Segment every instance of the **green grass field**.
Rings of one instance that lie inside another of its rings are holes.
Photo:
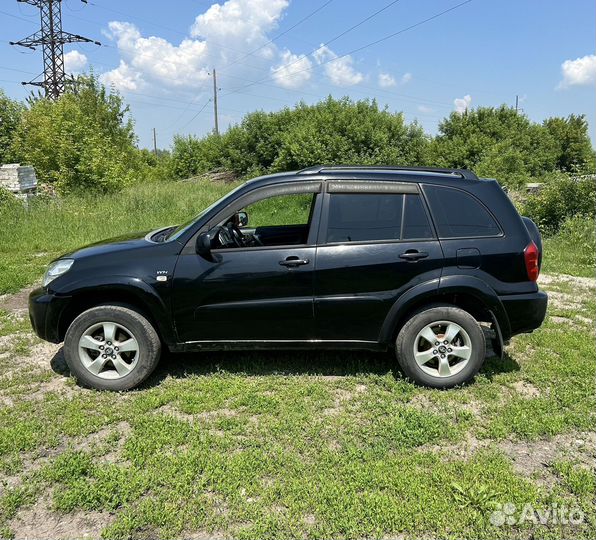
[[[549,273],[540,285],[550,292],[549,316],[540,331],[514,338],[503,361],[490,357],[473,385],[447,392],[418,388],[402,377],[391,354],[314,352],[252,353],[207,353],[179,356],[169,355],[141,389],[119,394],[80,389],[70,378],[59,346],[42,343],[31,334],[26,316],[16,296],[6,297],[0,307],[0,537],[93,537],[116,538],[394,538],[594,538],[596,534],[594,463],[595,429],[594,366],[595,281],[555,273],[588,273],[579,261],[575,267],[573,246],[557,245],[568,254],[550,262],[548,239],[545,253]],[[38,202],[29,212],[13,211],[1,213],[0,248],[0,292],[15,292],[39,278],[48,260],[80,245],[133,230],[141,230],[186,220],[230,188],[200,183],[152,184],[133,192],[96,199],[69,199],[59,202]],[[579,524],[519,522],[520,511],[527,503],[540,512],[569,506],[583,513]],[[516,524],[495,525],[492,513],[506,503],[514,503]]]

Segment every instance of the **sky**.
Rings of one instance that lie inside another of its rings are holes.
[[[257,110],[274,111],[302,100],[313,104],[329,95],[356,99],[373,98],[393,111],[403,111],[407,122],[417,120],[428,133],[435,134],[441,119],[453,112],[481,106],[515,105],[517,95],[520,110],[532,120],[540,122],[548,117],[586,114],[593,146],[596,140],[595,99],[596,60],[595,49],[596,6],[593,0],[274,0],[161,0],[62,0],[63,30],[100,41],[102,45],[76,43],[64,46],[67,71],[77,73],[93,70],[105,84],[117,88],[130,106],[140,147],[152,147],[155,127],[158,148],[169,148],[175,134],[203,136],[214,129],[212,71],[217,73],[220,131],[240,121],[245,113]],[[0,87],[12,98],[24,99],[32,88],[20,85],[43,71],[41,53],[9,45],[39,29],[39,12],[32,6],[12,0],[4,0],[0,6]]]

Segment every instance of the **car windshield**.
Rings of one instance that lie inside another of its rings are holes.
[[[169,233],[165,239],[165,241],[176,240],[190,227],[197,221],[213,209],[217,205],[224,200],[231,196],[237,191],[242,188],[244,184],[242,184],[221,198],[217,200],[208,207],[195,216],[191,219],[184,223],[176,227]]]

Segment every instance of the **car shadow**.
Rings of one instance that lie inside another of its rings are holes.
[[[391,374],[400,379],[405,378],[398,365],[393,352],[343,351],[289,351],[229,351],[185,353],[165,353],[156,370],[138,389],[155,387],[168,377],[181,379],[194,375],[207,375],[223,372],[253,376],[279,375],[284,376],[314,375],[330,377],[330,376],[381,375]],[[493,356],[488,358],[479,372],[491,381],[496,374],[518,371],[521,366],[505,352],[503,359]],[[72,375],[64,358],[63,347],[51,359],[50,365],[53,371],[63,376]]]

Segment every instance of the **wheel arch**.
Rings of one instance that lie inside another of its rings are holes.
[[[136,278],[120,279],[117,283],[103,284],[88,284],[84,286],[79,286],[76,290],[69,292],[70,300],[68,304],[61,314],[58,323],[58,331],[60,342],[64,339],[67,330],[74,319],[86,310],[99,305],[119,305],[133,308],[145,316],[154,327],[162,341],[168,345],[176,342],[176,337],[167,308],[160,296],[150,287]]]
[[[397,300],[390,310],[383,324],[379,338],[380,343],[392,346],[400,330],[412,314],[425,306],[438,303],[456,306],[466,311],[479,321],[492,323],[496,325],[501,341],[509,339],[511,331],[508,318],[504,308],[496,293],[484,282],[477,278],[469,276],[449,276],[418,285],[410,289]]]

